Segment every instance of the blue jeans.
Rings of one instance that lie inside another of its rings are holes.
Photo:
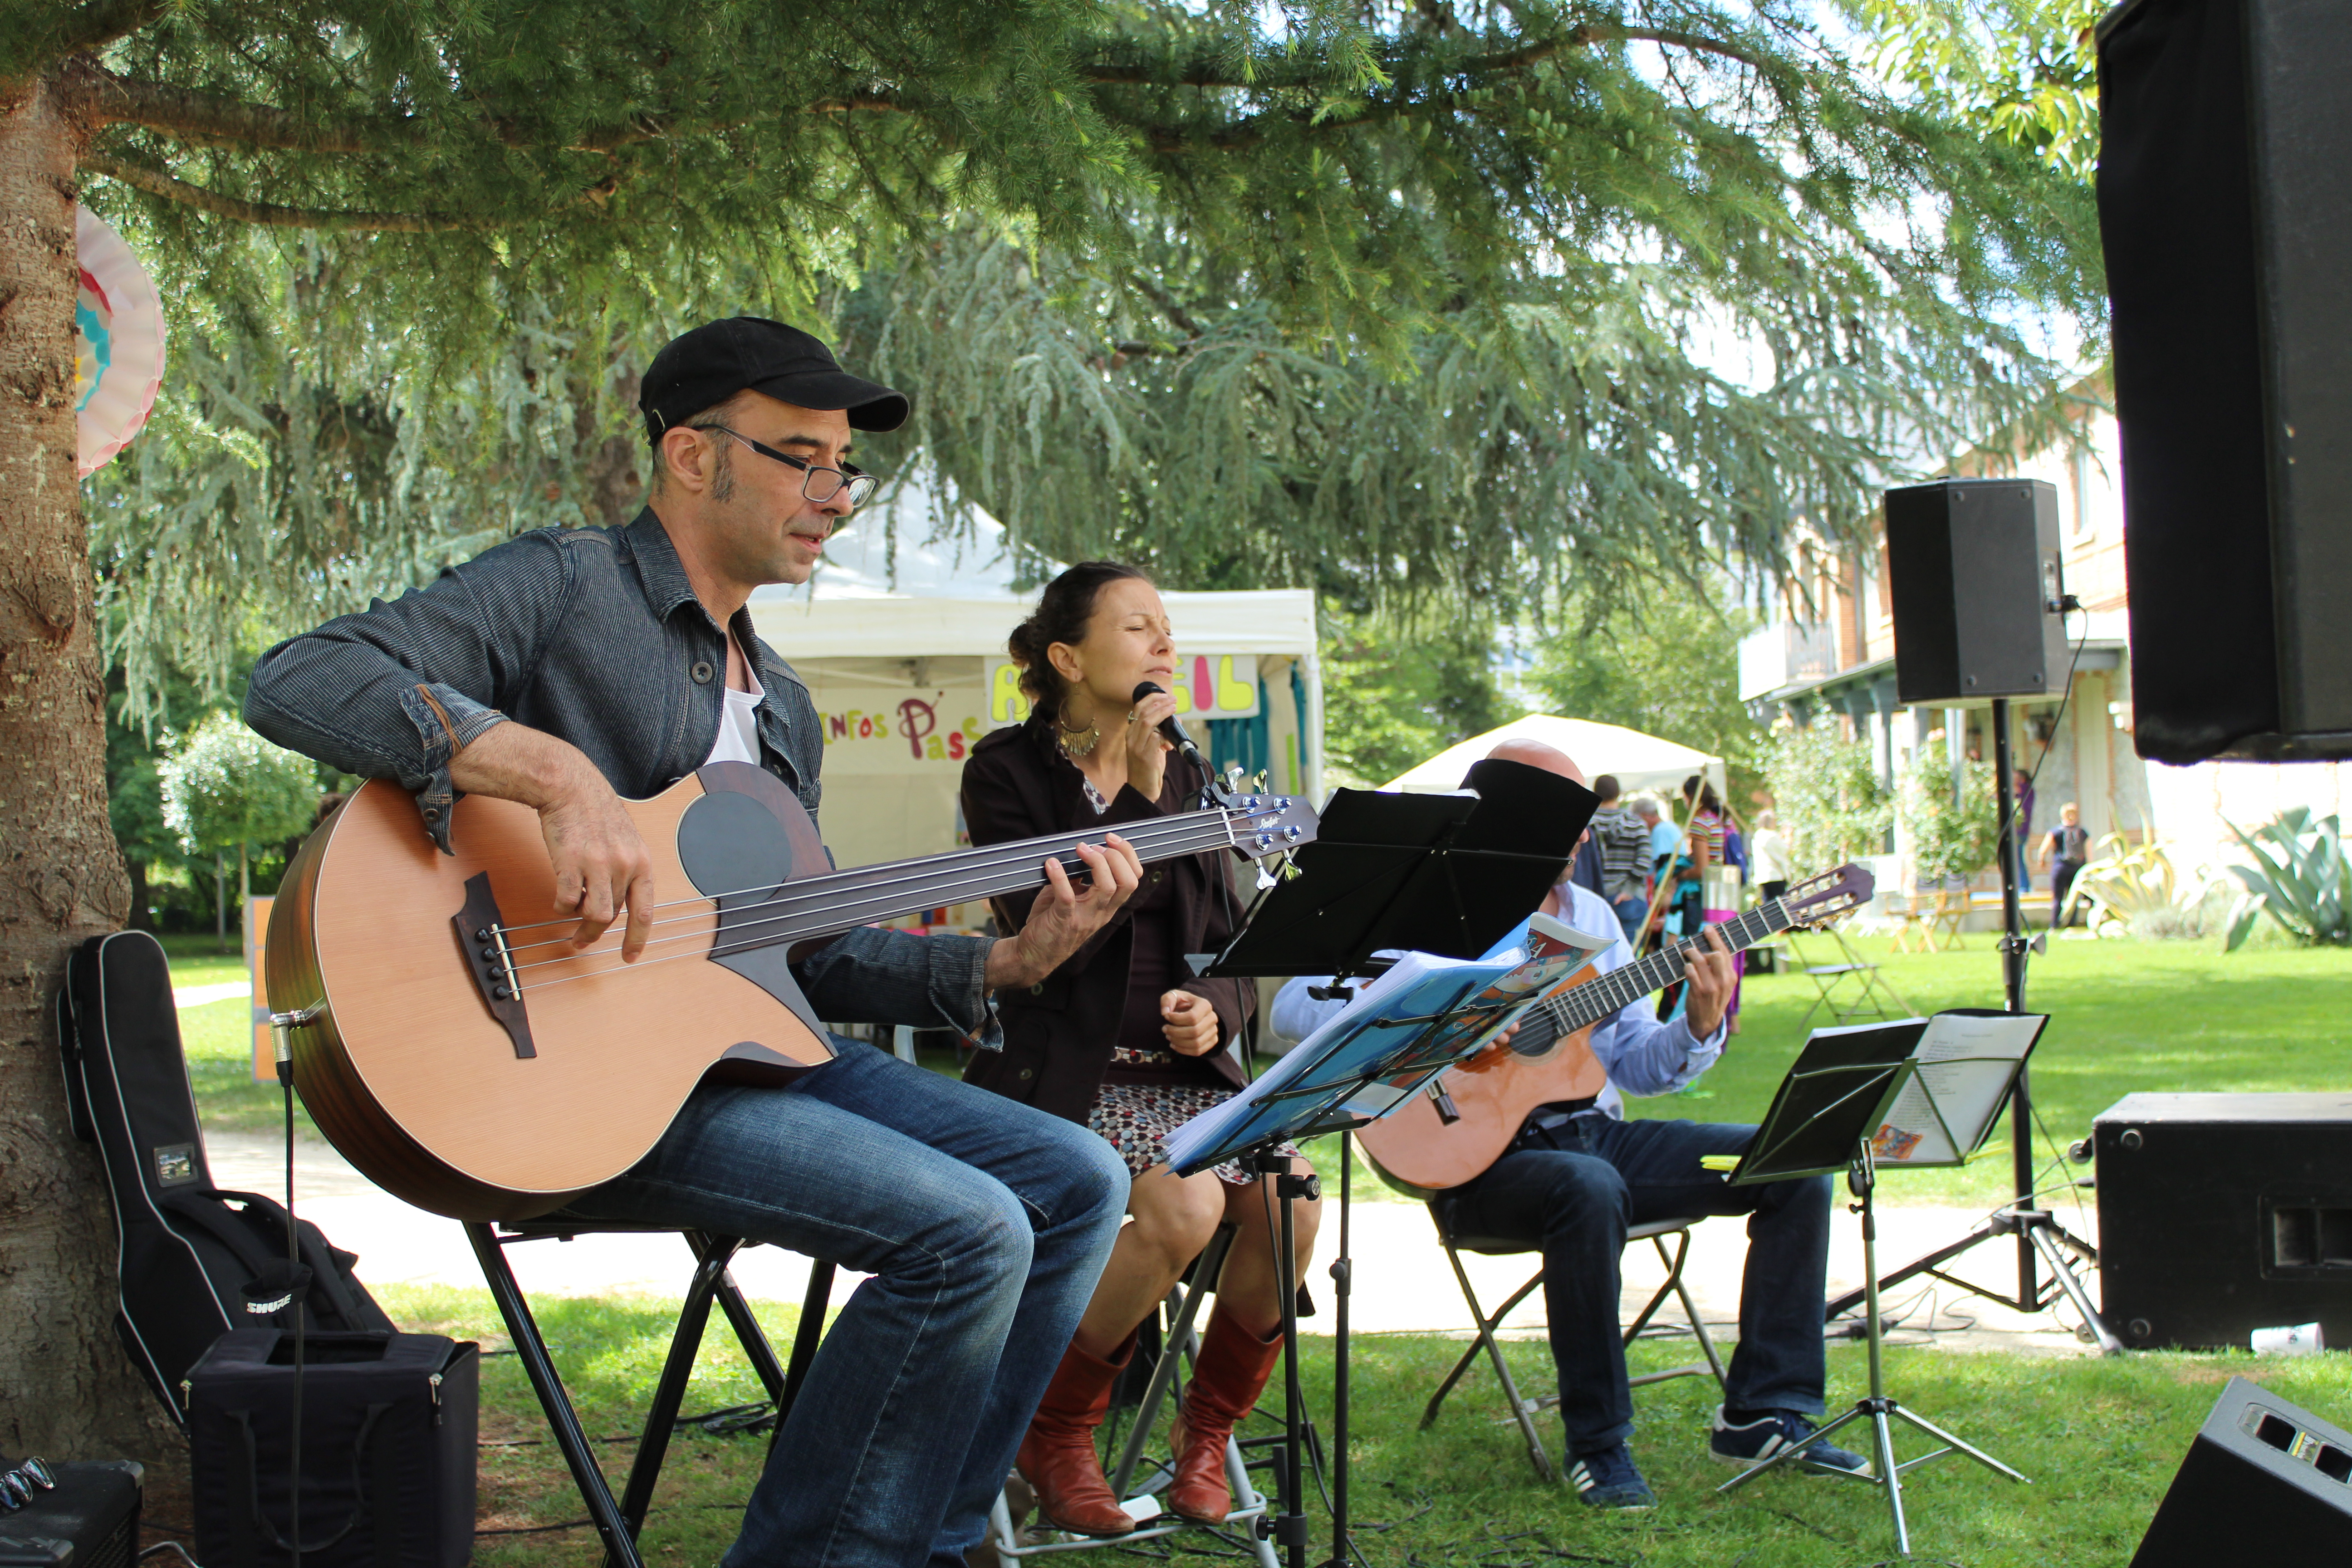
[[[1636,893],[1611,901],[1627,942],[1638,950],[1641,928],[1645,920],[1649,901],[1646,895]]]
[[[1673,1121],[1625,1121],[1597,1114],[1580,1116],[1545,1136],[1551,1147],[1520,1147],[1504,1155],[1482,1176],[1438,1200],[1453,1234],[1526,1240],[1542,1251],[1546,1310],[1570,1457],[1596,1453],[1625,1440],[1634,1428],[1620,1323],[1620,1258],[1627,1227],[1672,1217],[1749,1215],[1738,1343],[1727,1369],[1726,1405],[1738,1410],[1781,1409],[1818,1415],[1824,1408],[1823,1304],[1831,1189],[1827,1176],[1734,1187],[1699,1165],[1701,1155],[1742,1153],[1755,1134],[1754,1127]]]
[[[568,1212],[598,1218],[676,1226],[769,1242],[869,1275],[835,1321],[772,1450],[724,1568],[961,1567],[1010,1470],[1016,1447],[1076,1326],[1116,1237],[1130,1184],[1123,1163],[1103,1140],[1071,1123],[904,1062],[868,1045],[836,1037],[837,1059],[784,1087],[702,1086],[653,1151],[626,1174],[575,1201]]]

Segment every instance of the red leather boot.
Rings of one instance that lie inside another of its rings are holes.
[[[1131,1357],[1136,1342],[1130,1334],[1111,1361],[1095,1358],[1074,1343],[1068,1348],[1031,1423],[1015,1458],[1016,1468],[1034,1490],[1041,1522],[1074,1533],[1097,1537],[1124,1535],[1136,1524],[1119,1505],[1103,1473],[1095,1447],[1095,1432],[1106,1417],[1113,1384]]]
[[[1223,1523],[1232,1505],[1224,1466],[1226,1446],[1234,1426],[1253,1409],[1284,1349],[1279,1325],[1263,1335],[1238,1323],[1220,1301],[1211,1317],[1185,1398],[1170,1433],[1175,1468],[1166,1503],[1172,1513],[1199,1523]]]

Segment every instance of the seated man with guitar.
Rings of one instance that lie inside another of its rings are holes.
[[[1139,856],[1116,835],[1013,868],[1045,889],[1018,933],[1000,940],[912,937],[866,923],[942,898],[900,877],[911,903],[815,910],[783,895],[796,879],[839,882],[812,829],[824,742],[808,690],[756,633],[746,603],[760,584],[807,581],[831,530],[873,486],[847,459],[853,429],[892,430],[906,417],[905,396],[844,373],[817,339],[772,321],[739,317],[689,331],[657,354],[641,384],[656,479],[647,508],[627,528],[535,531],[445,572],[436,583],[278,645],[256,667],[245,715],[266,736],[342,770],[404,786],[415,807],[372,784],[311,840],[323,865],[388,798],[406,818],[372,881],[377,902],[340,922],[383,933],[320,998],[347,1056],[366,1043],[360,1002],[372,982],[395,1011],[387,1059],[447,1057],[450,1075],[412,1099],[422,1106],[475,1098],[467,1071],[524,1087],[403,1194],[474,1220],[556,1212],[765,1240],[868,1275],[831,1328],[752,1495],[729,1567],[957,1564],[971,1545],[1115,1240],[1129,1183],[1119,1157],[1083,1128],[844,1040],[824,1041],[814,1018],[950,1026],[991,1047],[1000,1038],[989,993],[1040,982],[1097,932],[1139,884]],[[449,941],[456,899],[404,909],[395,889],[495,840],[514,835],[467,888],[458,942]],[[570,1177],[509,1173],[519,1146],[537,1138]],[[567,1073],[601,1049],[614,1059],[574,1101],[558,1099]],[[614,1131],[667,1083],[682,1085],[642,1135]],[[334,1075],[306,1079],[299,1042],[297,1078],[329,1125]],[[656,832],[654,805],[691,796],[672,833]],[[465,991],[476,938],[492,984]],[[620,1155],[583,1181],[582,1151]],[[373,1175],[367,1144],[336,1139]],[[536,907],[551,886],[558,922]],[[598,941],[625,914],[619,943]]]
[[[1557,1370],[1570,1476],[1585,1504],[1629,1510],[1655,1505],[1628,1447],[1633,1417],[1619,1321],[1620,1258],[1628,1226],[1677,1216],[1748,1215],[1748,1242],[1737,1347],[1728,1365],[1727,1400],[1712,1425],[1711,1456],[1727,1464],[1752,1467],[1811,1434],[1825,1404],[1822,1313],[1831,1192],[1826,1177],[1733,1188],[1700,1161],[1745,1151],[1755,1127],[1623,1118],[1622,1096],[1671,1093],[1696,1081],[1722,1053],[1734,951],[1720,928],[1708,928],[1704,943],[1685,942],[1642,962],[1648,991],[1680,973],[1689,984],[1684,1016],[1663,1023],[1647,994],[1608,1013],[1588,1008],[1589,1033],[1545,1045],[1509,1037],[1440,1079],[1457,1110],[1451,1121],[1423,1095],[1360,1134],[1366,1153],[1391,1180],[1431,1197],[1451,1234],[1521,1239],[1542,1253],[1549,1335]],[[1541,907],[1577,930],[1612,938],[1592,966],[1603,973],[1635,963],[1612,908],[1596,894],[1563,878]],[[1349,1004],[1307,994],[1328,980],[1300,977],[1284,985],[1271,1010],[1276,1033],[1301,1039]],[[1492,754],[1585,781],[1568,756],[1538,742],[1510,742]],[[1862,1470],[1863,1458],[1824,1444],[1808,1451],[1815,1466]],[[1517,1037],[1547,1025],[1540,1006],[1520,1022]],[[1510,1085],[1526,1085],[1526,1098],[1509,1103]]]

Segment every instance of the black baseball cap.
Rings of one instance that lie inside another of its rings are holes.
[[[904,395],[842,371],[828,347],[811,334],[772,320],[740,315],[698,327],[671,341],[656,356],[642,379],[639,402],[649,442],[657,443],[667,430],[747,389],[805,408],[845,411],[852,428],[878,432],[897,429],[908,416],[909,403]]]

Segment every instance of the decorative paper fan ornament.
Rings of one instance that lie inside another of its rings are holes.
[[[154,403],[164,365],[165,327],[158,293],[145,268],[115,230],[86,207],[76,206],[79,284],[76,312],[76,384],[79,474],[84,478],[114,458],[142,429]]]

